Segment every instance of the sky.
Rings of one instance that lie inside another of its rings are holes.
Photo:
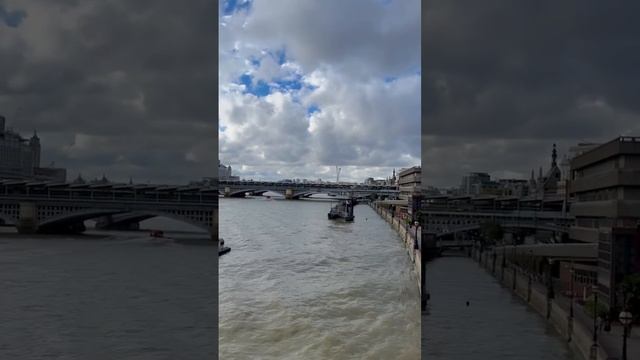
[[[220,2],[219,69],[219,154],[222,163],[232,166],[234,174],[244,178],[269,180],[301,178],[336,180],[335,166],[341,167],[340,180],[361,182],[367,177],[384,178],[391,176],[393,169],[420,165],[420,2],[416,0],[323,0],[238,0]]]
[[[485,171],[496,177],[529,178],[531,170],[550,167],[552,146],[556,142],[560,158],[568,152],[569,147],[581,142],[607,142],[621,135],[640,135],[640,76],[640,43],[637,39],[640,29],[637,15],[640,11],[640,3],[636,1],[525,1],[465,1],[431,0],[425,2],[422,28],[423,44],[422,162],[424,184],[441,187],[459,186],[462,176],[471,171]]]
[[[43,149],[42,164],[67,168],[70,181],[80,174],[88,179],[107,175],[110,180],[161,183],[184,183],[216,174],[216,92],[215,3],[208,0],[192,0],[187,7],[177,1],[163,0],[60,0],[54,1],[32,0],[0,0],[0,113],[6,117],[8,126],[29,138],[37,128]]]

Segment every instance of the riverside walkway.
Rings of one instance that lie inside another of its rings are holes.
[[[548,288],[541,277],[516,266],[507,260],[504,268],[500,265],[494,266],[494,254],[491,250],[480,252],[475,247],[471,252],[471,256],[475,260],[506,287],[510,288],[514,293],[522,298],[535,310],[552,324],[560,335],[568,341],[573,349],[586,359],[590,359],[590,354],[593,343],[593,319],[579,302],[574,301],[573,311],[573,317],[570,316],[571,300],[560,291],[554,289],[552,299],[548,295]],[[597,359],[602,360],[622,359],[623,328],[618,322],[612,322],[610,331],[605,332],[600,325],[597,332],[598,344],[598,354]],[[632,328],[627,339],[627,359],[640,359],[640,327]],[[502,264],[502,256],[501,252],[495,252],[496,264]]]

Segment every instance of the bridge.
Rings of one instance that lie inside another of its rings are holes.
[[[20,233],[34,233],[79,232],[84,230],[84,221],[91,219],[126,219],[130,222],[160,216],[174,219],[192,225],[209,233],[213,239],[217,239],[218,186],[182,186],[139,184],[79,184],[14,180],[0,180],[0,219],[6,225],[15,225]]]
[[[562,198],[554,197],[543,199],[535,199],[489,196],[471,197],[467,196],[463,197],[436,196],[424,198],[421,205],[421,213],[423,229],[437,238],[453,235],[478,231],[487,223],[498,224],[507,230],[548,231],[553,233],[568,234],[570,227],[575,224],[575,218],[568,214],[567,207]]]
[[[455,248],[466,248],[474,246],[474,242],[471,240],[443,240],[441,239],[436,241],[436,247],[440,249]]]
[[[369,185],[350,185],[330,183],[298,183],[276,182],[252,181],[238,181],[220,180],[219,183],[220,192],[226,197],[244,197],[247,193],[255,195],[261,195],[267,192],[272,192],[284,195],[286,199],[301,199],[316,194],[328,194],[345,196],[362,197],[397,198],[399,192],[395,186]]]

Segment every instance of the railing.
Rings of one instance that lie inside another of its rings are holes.
[[[350,185],[342,184],[320,183],[291,183],[273,182],[251,181],[243,181],[221,180],[219,182],[219,186],[222,187],[226,185],[231,186],[255,186],[266,187],[289,188],[317,188],[342,189],[365,190],[373,191],[382,190],[397,191],[396,186],[368,185]]]
[[[28,193],[19,194],[15,193],[4,194],[0,194],[0,200],[17,201],[29,200],[30,201],[69,201],[80,202],[103,203],[123,203],[150,204],[177,204],[193,204],[197,205],[208,204],[218,204],[218,194],[195,195],[157,193],[134,194],[130,193],[125,194],[113,192],[92,192],[87,194],[75,193],[70,191],[64,193],[56,192],[48,194]]]

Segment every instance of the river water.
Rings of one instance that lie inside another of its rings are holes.
[[[420,307],[416,278],[407,254],[399,238],[383,220],[367,205],[356,205],[354,223],[348,223],[326,220],[331,203],[319,201],[293,201],[257,199],[220,199],[220,234],[232,251],[219,259],[219,342],[221,359],[420,359]]]
[[[525,302],[500,285],[496,280],[471,259],[459,256],[439,258],[427,264],[427,287],[431,294],[428,312],[422,316],[422,349],[425,359],[435,359],[478,360],[487,359],[552,360],[579,359],[573,356],[565,341],[560,338],[542,317],[527,307]],[[468,300],[470,305],[466,306]]]
[[[216,250],[206,235],[166,219],[153,219],[148,222],[151,226],[168,230],[164,235],[175,240],[156,241],[150,239],[147,232],[107,232],[89,231],[87,236],[23,236],[7,233],[11,229],[3,228],[0,237],[0,359],[214,359],[216,354],[215,260]]]

